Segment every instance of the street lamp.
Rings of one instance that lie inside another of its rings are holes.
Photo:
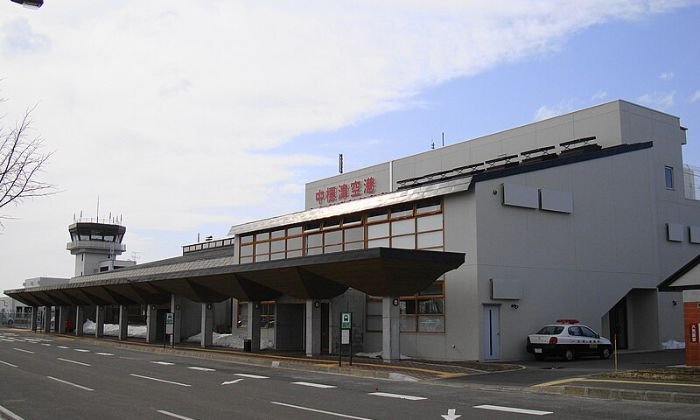
[[[43,0],[11,0],[11,1],[22,5],[29,8],[39,8],[44,4]]]

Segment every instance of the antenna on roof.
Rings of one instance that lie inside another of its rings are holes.
[[[339,173],[342,174],[343,172],[343,155],[341,152],[339,155]]]
[[[97,209],[96,218],[96,222],[99,223],[99,194],[97,197]]]
[[[435,148],[435,144],[434,139],[431,139],[431,149],[434,150]]]
[[[445,134],[443,130],[442,135],[442,147],[446,146],[445,145]]]

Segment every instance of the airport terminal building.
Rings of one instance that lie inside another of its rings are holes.
[[[388,361],[404,356],[426,360],[515,360],[525,358],[525,338],[544,324],[562,318],[574,318],[615,339],[619,349],[659,349],[668,340],[683,341],[681,293],[658,292],[657,285],[700,253],[700,203],[684,178],[682,148],[687,138],[678,118],[624,101],[613,102],[309,183],[303,211],[234,226],[223,239],[183,246],[183,256],[101,273],[85,271],[64,285],[5,291],[9,295],[32,306],[61,308],[57,330],[62,331],[62,318],[75,315],[76,325],[87,316],[100,324],[110,309],[124,328],[130,321],[129,308],[149,327],[148,341],[161,340],[164,320],[169,312],[175,318],[174,342],[202,331],[201,344],[210,346],[212,330],[241,334],[251,341],[251,351],[267,348],[311,354],[337,353],[340,340],[340,313],[352,313],[352,351],[379,352]]]

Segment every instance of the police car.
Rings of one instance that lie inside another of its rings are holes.
[[[572,319],[560,319],[555,323],[543,326],[536,334],[529,335],[527,339],[527,351],[533,354],[537,360],[542,360],[547,356],[560,356],[569,362],[579,356],[598,356],[602,359],[608,359],[612,353],[612,344],[610,340],[601,336],[585,325],[580,324],[578,320]]]

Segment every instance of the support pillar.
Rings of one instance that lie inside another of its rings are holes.
[[[68,308],[64,306],[56,307],[59,316],[55,317],[57,322],[55,326],[55,329],[58,334],[65,334],[66,332],[67,317],[68,313]]]
[[[157,305],[147,304],[146,325],[146,343],[153,343],[157,342]]]
[[[396,361],[400,360],[400,309],[398,297],[382,297],[382,357],[384,362]]]
[[[43,321],[43,332],[46,333],[50,333],[51,329],[51,306],[45,306],[44,308]]]
[[[261,314],[261,306],[260,302],[248,302],[247,308],[248,316],[248,337],[251,341],[251,352],[260,352],[261,327],[261,322],[260,318]]]
[[[106,307],[101,305],[97,305],[95,315],[95,337],[100,338],[104,336],[104,329],[105,313]]]
[[[37,332],[37,321],[38,307],[36,306],[32,306],[31,321],[31,331],[33,332]]]
[[[171,345],[180,343],[181,339],[181,312],[179,300],[174,293],[171,296],[171,312],[174,313],[173,328],[173,333],[170,338]]]
[[[85,308],[81,306],[77,305],[76,306],[75,334],[77,336],[82,336],[83,334],[83,327],[85,315]]]
[[[127,305],[119,305],[119,330],[118,339],[124,341],[122,340],[127,340],[128,334],[128,309]]]
[[[239,303],[237,298],[231,298],[231,312],[232,332],[234,335],[238,327],[239,318],[238,320]]]
[[[305,342],[306,356],[309,357],[315,356],[320,354],[321,344],[320,340],[321,336],[320,326],[321,324],[321,313],[320,302],[311,300],[306,300],[305,307],[306,307],[305,326]]]
[[[215,306],[211,303],[201,303],[202,312],[201,316],[200,343],[202,348],[210,347],[213,342],[213,336],[214,314],[213,307]]]

